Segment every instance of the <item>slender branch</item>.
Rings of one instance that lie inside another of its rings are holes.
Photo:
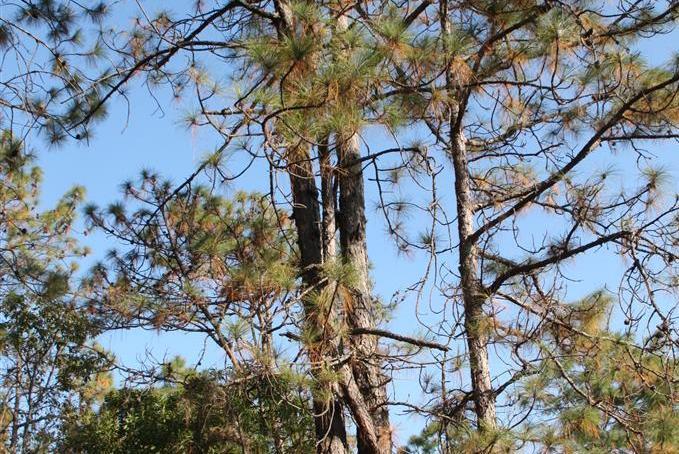
[[[352,335],[373,335],[407,343],[421,347],[434,349],[442,351],[450,351],[449,347],[442,344],[431,341],[409,337],[379,329],[359,328],[353,328],[350,333]]]
[[[623,104],[620,108],[613,113],[608,121],[594,133],[590,139],[585,143],[577,154],[566,164],[529,190],[516,196],[522,198],[512,206],[480,227],[469,237],[468,241],[477,241],[481,235],[493,228],[512,216],[530,203],[545,191],[561,180],[586,158],[600,142],[605,133],[618,123],[633,105],[645,97],[655,92],[663,89],[679,81],[679,73],[675,73],[673,77],[640,91]]]
[[[633,232],[627,231],[620,231],[599,238],[576,248],[568,249],[564,249],[553,255],[537,261],[529,261],[523,264],[517,264],[514,268],[503,273],[495,279],[491,285],[486,288],[491,294],[498,290],[506,280],[518,275],[527,274],[553,264],[557,263],[601,245],[611,242],[630,235]]]

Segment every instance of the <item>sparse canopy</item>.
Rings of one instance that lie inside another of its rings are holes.
[[[164,112],[170,99],[192,113],[184,117],[189,128],[207,128],[221,138],[216,150],[176,187],[149,173],[124,189],[131,205],[88,210],[90,224],[122,242],[122,252],[110,254],[87,282],[91,312],[107,327],[197,331],[211,338],[226,354],[228,373],[266,376],[292,364],[310,383],[310,410],[319,454],[350,451],[354,431],[358,452],[387,454],[398,447],[393,415],[403,410],[427,419],[427,428],[404,449],[441,452],[588,451],[671,452],[676,449],[677,302],[679,199],[669,171],[679,133],[679,60],[662,48],[674,39],[679,3],[673,1],[443,0],[372,2],[261,0],[206,1],[160,13],[132,4],[137,17],[129,28],[105,16],[114,3],[87,8],[68,1],[43,0],[14,6],[15,22],[4,21],[0,38],[6,54],[20,57],[10,76],[3,75],[0,103],[13,129],[40,132],[52,142],[88,137],[110,103],[122,98],[132,110],[141,102],[131,88],[143,85]],[[385,242],[368,232],[368,223],[382,225],[399,253],[421,265],[421,273],[401,277],[401,288],[389,306],[377,298],[370,272],[371,254]],[[253,174],[266,195],[219,197],[222,187],[235,184]],[[422,394],[403,401],[400,383],[413,369],[419,373]],[[384,325],[391,315],[417,321],[419,329],[407,324]],[[278,354],[283,345],[296,349],[294,354]],[[36,60],[26,58],[33,45],[38,51]],[[73,40],[76,28],[90,27]]]

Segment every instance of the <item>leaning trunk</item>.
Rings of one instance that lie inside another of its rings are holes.
[[[365,195],[358,137],[355,133],[345,139],[338,135],[337,144],[340,155],[339,186],[339,228],[342,257],[353,269],[356,274],[356,278],[350,291],[350,296],[345,303],[349,328],[371,329],[375,327],[377,316],[372,296],[368,268],[368,259],[366,241]],[[358,423],[358,453],[391,453],[391,434],[387,401],[386,385],[388,381],[381,371],[380,363],[377,357],[378,344],[376,336],[364,335],[352,336],[352,345],[354,356],[352,363],[353,374],[368,411],[372,417],[373,427],[362,429]],[[377,444],[373,444],[369,437],[368,431],[374,432]]]

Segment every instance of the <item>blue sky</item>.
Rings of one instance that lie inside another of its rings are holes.
[[[142,90],[133,90],[130,97],[136,104],[131,108],[129,120],[126,106],[121,102],[115,102],[109,113],[109,117],[96,131],[89,143],[69,143],[61,148],[50,150],[38,150],[38,164],[45,170],[41,201],[44,206],[50,206],[65,192],[75,185],[86,187],[86,201],[103,207],[122,198],[120,188],[122,181],[136,178],[143,168],[154,170],[178,184],[191,173],[202,157],[215,149],[220,142],[206,130],[191,131],[181,121],[181,114],[168,110],[168,116],[159,117],[154,106],[148,103]],[[190,334],[134,330],[116,332],[102,336],[99,340],[103,346],[113,352],[123,364],[132,365],[149,360],[148,355],[157,360],[164,360],[180,354],[191,364],[197,361],[205,345],[203,337]],[[409,258],[398,254],[394,245],[385,233],[385,225],[377,212],[373,210],[369,223],[368,242],[373,268],[372,273],[377,293],[388,302],[394,292],[416,281],[423,271],[423,260],[418,257]],[[107,250],[121,246],[101,233],[94,232],[86,236],[80,235],[82,243],[90,247],[93,253],[82,262],[81,270],[85,271],[104,256]],[[395,331],[413,334],[422,331],[414,319],[410,302],[406,302],[395,315],[392,325]],[[256,166],[244,176],[233,189],[267,191],[268,180]],[[416,400],[419,387],[409,386],[407,382],[417,378],[411,374],[397,378],[400,400]],[[407,418],[395,418],[403,441],[421,427],[422,421],[411,421]],[[223,352],[207,342],[207,357],[201,364],[219,367],[224,364]],[[236,169],[240,159],[236,156],[233,160]]]
[[[125,180],[136,177],[142,168],[150,168],[178,182],[191,173],[201,157],[215,149],[221,142],[207,130],[190,130],[180,121],[184,113],[180,105],[168,105],[163,116],[152,102],[145,89],[133,86],[130,92],[131,106],[128,117],[127,106],[119,99],[109,106],[109,118],[95,129],[94,137],[87,143],[70,142],[64,147],[54,150],[42,150],[36,142],[40,165],[44,170],[43,203],[48,206],[73,185],[85,186],[88,201],[104,206],[120,198],[120,184]],[[416,254],[411,257],[400,255],[386,234],[384,220],[372,210],[368,225],[368,241],[376,292],[386,300],[390,299],[394,292],[416,281],[421,276],[428,257]],[[127,364],[139,362],[151,351],[156,359],[181,354],[191,363],[203,348],[203,342],[194,335],[136,332],[118,332],[102,337],[101,342]],[[592,290],[606,285],[615,288],[621,267],[619,259],[612,254],[601,251],[597,255],[578,262],[567,269],[574,279],[569,296],[576,298]],[[619,185],[626,184],[637,177],[628,155],[613,156],[604,150],[587,163],[590,169],[613,164],[618,170]],[[414,302],[411,297],[401,305],[390,325],[393,330],[413,335],[422,332],[414,316]],[[100,233],[83,237],[83,242],[94,250],[89,264],[104,255],[107,250],[117,245]],[[268,180],[262,177],[261,168],[254,167],[238,183],[238,189],[267,190]],[[673,51],[673,34],[657,41],[646,49],[653,60],[662,61]],[[667,144],[654,150],[676,177],[679,166],[676,144]],[[419,388],[406,382],[418,379],[413,373],[398,377],[399,400],[418,400]],[[423,421],[397,416],[395,420],[401,442],[420,429]],[[218,366],[223,360],[217,350],[209,350],[211,359],[202,363]],[[153,12],[161,5],[167,8],[168,2],[144,2],[148,12]],[[416,214],[407,220],[414,229],[422,228],[423,222]],[[115,19],[123,23],[130,18],[131,14],[121,13]],[[369,141],[377,146],[384,141],[373,135]],[[169,2],[170,7],[177,12],[182,2]],[[375,202],[375,189],[369,182],[371,202]],[[452,189],[452,179],[444,180],[439,184]],[[236,168],[240,162],[237,156],[231,161]],[[442,305],[443,301],[434,297],[434,305]]]

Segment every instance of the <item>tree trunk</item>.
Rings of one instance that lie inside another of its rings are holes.
[[[307,288],[316,287],[319,292],[320,274],[320,267],[322,263],[322,249],[318,195],[313,169],[307,152],[305,149],[306,159],[300,159],[300,155],[292,159],[293,163],[288,170],[290,177],[293,200],[293,215],[297,232],[298,246],[300,250],[303,282]],[[317,446],[316,452],[320,454],[345,454],[348,450],[344,418],[341,400],[335,397],[329,402],[314,398],[313,408]],[[333,320],[328,320],[311,305],[305,304],[306,324],[313,329],[324,327]],[[318,345],[310,346],[309,355],[312,365],[316,367],[323,365],[327,352],[325,343],[322,338]]]
[[[298,144],[296,149],[290,150],[290,164],[287,170],[290,178],[293,201],[293,215],[296,228],[298,246],[300,251],[303,283],[308,288],[314,288],[317,292],[321,291],[320,267],[322,266],[324,254],[318,193],[308,144]],[[344,454],[348,452],[348,448],[342,402],[334,388],[330,402],[314,397],[313,405],[316,441],[316,452],[320,454]],[[315,345],[309,346],[309,356],[314,376],[324,367],[326,360],[337,356],[338,341],[332,330],[326,330],[332,326],[335,311],[323,315],[312,305],[307,302],[305,306],[305,325],[310,328],[322,332],[332,341],[328,343],[324,337]],[[291,36],[294,32],[292,10],[289,0],[273,1],[281,20],[277,25],[279,36]]]
[[[351,291],[351,301],[346,301],[347,321],[350,328],[374,328],[376,324],[376,313],[372,297],[368,267],[366,238],[365,196],[358,135],[354,133],[346,139],[338,135],[337,144],[340,155],[339,186],[339,196],[340,214],[338,218],[342,258],[353,267],[357,277],[355,284]],[[376,336],[361,335],[352,337],[352,345],[355,356],[352,363],[353,374],[368,411],[372,417],[374,433],[377,439],[377,451],[374,450],[368,440],[369,434],[363,434],[371,429],[358,427],[358,453],[390,453],[392,444],[387,403],[386,378],[382,373],[376,355],[378,347],[378,340]]]
[[[488,328],[487,317],[484,313],[483,306],[485,300],[478,277],[478,256],[477,245],[470,237],[473,233],[473,202],[471,195],[465,139],[457,119],[458,113],[458,106],[450,106],[450,130],[451,152],[455,178],[455,190],[458,220],[459,250],[459,268],[465,316],[464,324],[469,354],[469,363],[474,404],[477,417],[477,426],[479,431],[492,430],[496,425],[495,397],[493,393],[488,360]]]
[[[336,254],[336,198],[335,173],[331,161],[328,143],[328,138],[326,137],[318,148],[319,153],[321,184],[322,216],[322,242],[323,258],[324,262],[335,258]]]

